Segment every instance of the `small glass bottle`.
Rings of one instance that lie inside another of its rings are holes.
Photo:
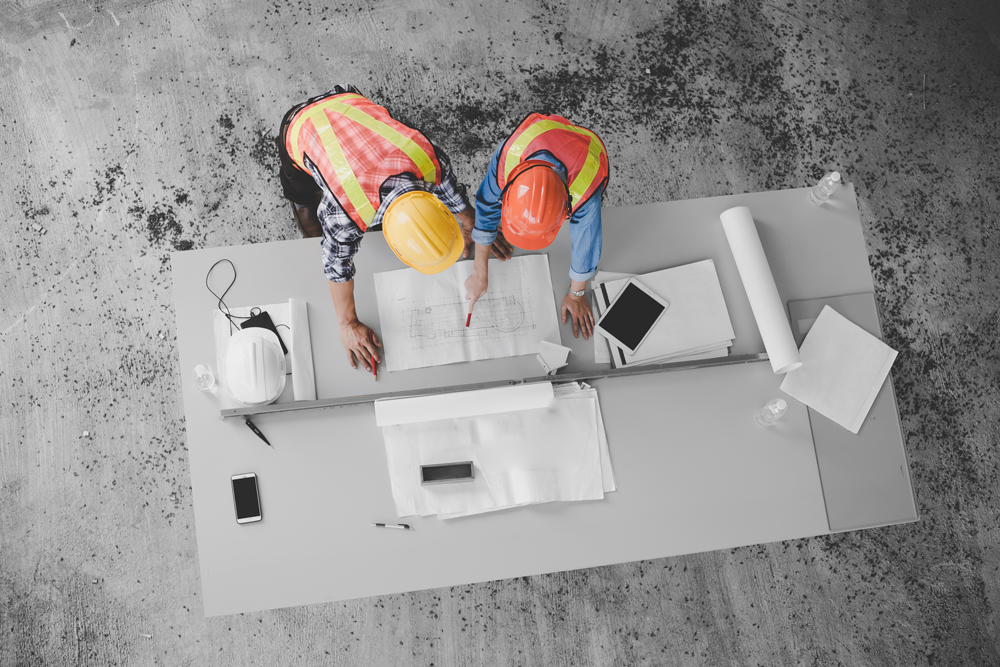
[[[203,364],[199,364],[194,368],[195,378],[195,383],[199,390],[210,393],[215,385],[215,378],[211,367]]]
[[[819,205],[827,201],[841,184],[841,176],[839,172],[834,171],[826,174],[813,188],[810,192],[809,197],[810,202],[815,205]]]
[[[760,426],[767,427],[775,425],[781,418],[787,408],[787,402],[779,398],[769,402],[755,413],[755,422]]]

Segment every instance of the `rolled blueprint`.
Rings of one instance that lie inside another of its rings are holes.
[[[725,210],[720,216],[724,229],[770,361],[775,374],[786,373],[800,367],[802,363],[792,333],[749,208],[741,206]]]
[[[290,355],[294,400],[316,400],[316,390],[308,318],[307,302],[301,299],[291,298],[289,302],[289,307],[291,324],[290,328],[292,341]]]
[[[406,398],[377,400],[375,404],[376,424],[380,427],[503,413],[544,408],[548,407],[554,399],[554,391],[550,382],[519,385]]]

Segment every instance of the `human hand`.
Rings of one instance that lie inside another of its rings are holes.
[[[474,214],[470,211],[471,207],[467,206],[462,212],[455,214],[456,219],[459,221],[464,243],[464,248],[462,258],[467,258],[470,254],[474,243],[471,236],[474,226]]]
[[[486,270],[474,270],[469,276],[465,282],[466,292],[466,298],[469,302],[468,312],[471,313],[476,302],[488,290],[488,276]]]
[[[374,358],[376,364],[381,362],[381,357],[377,350],[382,344],[372,330],[358,320],[355,319],[340,325],[339,332],[344,347],[347,352],[348,360],[353,369],[357,367],[356,357],[367,371],[372,372],[371,360]]]
[[[512,253],[513,247],[504,237],[501,231],[498,230],[497,236],[490,248],[492,255],[503,261],[505,261],[511,257]]]
[[[573,332],[575,338],[579,337],[578,333],[582,331],[585,340],[593,335],[594,319],[590,304],[585,295],[578,298],[568,293],[563,301],[561,309],[562,317],[562,322],[566,323],[568,315],[572,318]]]
[[[467,207],[464,211],[455,214],[460,223],[464,243],[463,258],[468,258],[471,252],[474,242],[471,235],[474,228],[475,219],[474,214],[470,212],[471,207]],[[504,238],[502,232],[498,230],[497,236],[490,247],[490,251],[491,255],[503,261],[509,259],[512,255],[513,246]]]

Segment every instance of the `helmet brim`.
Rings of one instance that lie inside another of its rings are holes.
[[[524,234],[508,229],[503,229],[504,238],[515,247],[526,250],[538,250],[548,247],[556,238],[561,228],[561,224],[548,233],[539,235]]]

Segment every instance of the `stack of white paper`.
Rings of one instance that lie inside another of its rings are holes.
[[[594,500],[615,489],[608,444],[596,394],[592,388],[571,382],[554,389],[548,382],[515,387],[376,402],[376,419],[384,435],[390,480],[398,516],[429,515],[452,518],[530,504],[558,501]],[[475,480],[421,486],[420,465],[473,460]],[[469,414],[471,406],[480,406],[479,414]]]
[[[829,306],[825,306],[812,326],[799,351],[802,365],[786,374],[780,389],[857,435],[897,356],[896,351],[845,318]]]
[[[638,276],[640,282],[669,303],[669,307],[637,350],[634,355],[602,338],[600,342],[610,344],[610,353],[604,362],[610,361],[614,367],[693,360],[726,356],[735,336],[713,259],[703,261]],[[598,274],[594,291],[599,315],[603,314],[628,282],[628,276],[610,278],[605,274]],[[600,346],[595,335],[595,361],[601,361],[597,351]]]

